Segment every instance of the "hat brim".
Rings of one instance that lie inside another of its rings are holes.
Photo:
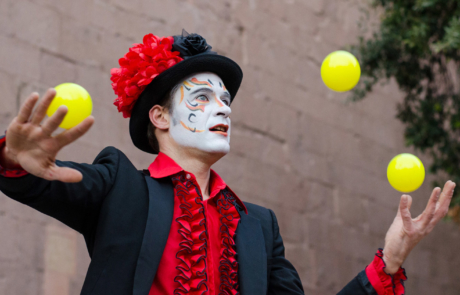
[[[132,111],[129,126],[130,136],[135,146],[141,150],[153,154],[158,154],[150,145],[147,137],[148,127],[150,123],[149,114],[150,109],[155,105],[178,83],[193,74],[203,72],[210,72],[214,73],[220,77],[224,83],[231,96],[232,102],[235,97],[241,84],[243,74],[241,69],[236,62],[224,56],[213,54],[203,54],[190,57],[178,63],[172,67],[166,70],[155,78],[152,81],[141,94],[135,104]]]

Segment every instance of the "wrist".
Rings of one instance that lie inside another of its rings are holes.
[[[5,169],[15,169],[21,167],[20,165],[11,154],[8,149],[5,143],[1,146],[0,147],[0,166],[1,166]]]
[[[383,257],[382,258],[385,264],[385,266],[384,271],[389,274],[392,275],[393,275],[398,272],[398,271],[402,265],[403,260],[398,258],[394,256],[388,255],[387,255],[384,250],[383,255]]]

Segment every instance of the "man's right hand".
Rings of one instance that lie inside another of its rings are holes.
[[[76,140],[88,131],[94,122],[94,118],[91,115],[78,125],[55,136],[51,134],[57,129],[67,113],[67,108],[62,106],[50,117],[40,124],[45,117],[47,109],[56,95],[56,91],[51,88],[46,93],[32,115],[33,109],[39,98],[38,93],[32,93],[20,108],[18,116],[14,118],[7,130],[6,137],[6,145],[2,152],[2,164],[6,168],[12,168],[19,165],[29,173],[41,178],[48,180],[56,180],[70,183],[82,181],[82,174],[77,170],[65,167],[58,167],[55,163],[57,153],[65,146]]]

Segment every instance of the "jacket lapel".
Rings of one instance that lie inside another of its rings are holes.
[[[138,259],[134,280],[133,295],[143,295],[148,294],[151,287],[160,261],[168,238],[173,217],[174,205],[174,190],[172,184],[168,179],[154,179],[147,175],[144,175],[148,186],[149,196],[148,216],[140,253]]]
[[[267,258],[263,233],[259,220],[247,215],[244,211],[240,211],[241,219],[236,231],[236,240],[237,254],[239,266],[238,271],[238,277],[240,288],[241,295],[252,295],[267,294]]]

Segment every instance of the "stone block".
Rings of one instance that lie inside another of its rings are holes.
[[[29,1],[7,1],[9,5],[6,5],[7,11],[3,13],[8,17],[4,21],[5,27],[3,27],[3,31],[9,35],[17,38],[29,44],[52,51],[58,50],[58,42],[60,30],[61,18],[57,12],[36,3]]]
[[[332,188],[328,186],[321,182],[313,181],[308,181],[306,185],[304,180],[300,184],[299,188],[294,191],[292,195],[296,196],[299,201],[294,202],[293,207],[297,204],[301,204],[305,207],[297,206],[298,210],[303,210],[299,212],[302,212],[305,210],[309,217],[322,218],[333,218],[335,205],[334,204],[334,193]]]
[[[267,132],[269,125],[270,117],[267,115],[269,111],[271,103],[267,98],[256,94],[250,95],[243,92],[241,96],[242,99],[235,100],[232,104],[232,112],[231,116],[233,124],[243,124],[262,133]]]
[[[411,273],[417,273],[417,276],[421,278],[430,279],[431,275],[432,275],[430,270],[434,269],[433,268],[432,261],[432,252],[418,247],[413,250],[410,256],[406,261],[403,266],[408,274]]]
[[[338,215],[339,219],[343,222],[345,227],[351,227],[355,229],[363,229],[365,226],[369,218],[368,214],[367,203],[364,197],[360,196],[355,193],[351,193],[345,189],[340,189],[335,191],[335,199],[337,203]]]
[[[333,246],[338,249],[336,250],[350,256],[357,262],[361,261],[365,261],[365,263],[370,263],[372,260],[377,250],[374,246],[372,240],[367,233],[363,233],[362,229],[351,228],[345,224],[340,226],[340,231],[339,229],[337,233],[339,242]],[[362,269],[366,266],[362,264],[359,268]]]
[[[22,266],[15,262],[9,261],[4,261],[0,260],[0,294],[19,294],[42,295],[42,274],[35,268],[31,266]]]
[[[160,24],[162,23],[157,20],[145,14],[140,14],[141,11],[137,12],[130,10],[126,10],[125,8],[102,1],[95,1],[91,9],[88,13],[90,19],[90,23],[93,25],[103,29],[103,30],[112,34],[119,34],[128,38],[132,38],[137,43],[141,43],[143,36],[151,32],[157,35],[163,36],[163,32],[155,32]]]
[[[114,107],[111,109],[117,112],[116,106],[113,106],[113,102],[116,97],[113,90],[111,85],[112,81],[110,79],[111,77],[110,72],[103,71],[96,66],[83,64],[76,64],[76,72],[75,83],[76,83],[84,87],[90,94],[93,100],[93,103],[101,106],[110,107]]]
[[[302,150],[308,150],[316,153],[320,155],[325,156],[331,154],[335,137],[339,136],[339,132],[331,125],[324,121],[320,121],[308,115],[301,115],[297,125],[291,127],[296,129],[296,133],[298,134],[296,138],[296,142],[294,143],[295,149]]]
[[[185,10],[187,9],[182,10],[185,3],[182,1],[163,1],[163,2],[144,0],[139,0],[139,11],[161,21],[162,22],[168,25],[172,23],[176,20],[182,17],[187,17],[190,11]],[[179,34],[180,32],[167,32],[159,34],[164,36],[169,35]],[[118,2],[126,3],[121,0],[115,0]]]
[[[0,71],[0,93],[2,93],[2,98],[0,112],[0,122],[2,122],[0,129],[0,135],[3,131],[1,127],[5,126],[5,129],[13,118],[17,115],[18,95],[17,87],[19,82],[16,76],[13,75],[6,72]]]
[[[294,142],[302,131],[302,127],[300,120],[300,112],[294,108],[289,107],[282,103],[274,102],[270,104],[267,116],[269,117],[268,129],[267,130],[269,133],[274,135],[279,138],[285,142]]]
[[[323,294],[333,294],[340,290],[342,286],[339,286],[339,260],[338,258],[340,254],[327,245],[322,245],[314,249],[317,262],[317,288],[323,291]]]
[[[0,231],[2,234],[2,246],[0,249],[0,261],[8,262],[16,264],[19,267],[27,267],[31,269],[43,269],[43,257],[42,255],[44,238],[44,226],[40,224],[26,219],[25,216],[12,216],[8,210],[4,214],[0,215],[1,224]]]
[[[10,218],[21,220],[27,223],[35,224],[39,224],[43,225],[51,219],[42,213],[30,207],[12,199],[6,197],[4,203],[3,209]]]
[[[39,77],[39,59],[40,53],[38,48],[26,42],[13,37],[0,35],[0,52],[0,67],[3,71],[17,75],[24,79],[36,81]]]
[[[307,231],[307,220],[304,215],[296,214],[292,214],[292,210],[284,206],[280,207],[272,208],[277,217],[280,229],[280,233],[285,243],[289,243],[296,244],[301,243],[306,241]]]
[[[369,217],[369,231],[371,235],[377,236],[383,239],[391,224],[397,212],[397,207],[388,207],[382,204],[370,200],[368,205],[369,211],[368,215]]]
[[[332,173],[332,177],[331,181],[338,187],[343,187],[352,192],[357,192],[368,197],[368,198],[390,207],[394,207],[397,208],[401,195],[393,189],[385,178],[371,174],[367,171],[347,165],[340,165],[338,164],[333,166]]]
[[[91,11],[93,9],[94,1],[92,0],[81,0],[77,1],[67,0],[58,0],[60,1],[52,0],[28,0],[31,2],[44,7],[53,11],[61,16],[64,21],[62,23],[68,22],[71,18],[73,20],[77,20],[83,24],[88,24],[88,11]]]
[[[291,168],[294,173],[297,173],[302,176],[313,180],[327,184],[332,184],[333,178],[333,170],[334,168],[331,162],[327,161],[329,160],[323,156],[307,150],[297,149],[291,149],[290,152],[290,159],[289,163]]]
[[[306,219],[307,229],[307,239],[309,246],[315,249],[326,247],[333,248],[340,244],[341,240],[340,232],[342,228],[341,224],[335,220],[331,220],[330,218],[322,216],[311,216],[307,215],[307,221]]]
[[[41,52],[40,59],[40,82],[50,87],[54,87],[62,83],[70,82],[74,82],[76,78],[76,67],[75,62],[64,58],[61,56],[54,54],[50,52]]]
[[[317,280],[316,277],[316,269],[314,253],[307,245],[297,243],[293,244],[285,242],[286,257],[294,266],[300,277],[303,284],[310,287],[315,288]]]
[[[61,32],[59,40],[59,53],[67,57],[80,63],[101,67],[102,60],[99,60],[97,55],[99,46],[103,46],[100,42],[104,33],[99,29],[93,26],[89,26],[85,23],[69,18],[68,17],[67,21],[62,23]],[[120,46],[118,53],[119,58],[123,56],[122,49],[118,42],[112,46],[115,47]],[[113,61],[114,68],[117,64],[118,59]]]
[[[76,261],[77,234],[74,230],[61,226],[57,226],[53,224],[50,224],[46,227],[44,257],[44,261],[45,273],[54,273],[63,275],[66,277],[75,275],[77,262]]]
[[[325,11],[328,2],[323,1],[319,0],[311,0],[313,1],[308,1],[300,2],[300,5],[304,5],[309,9],[313,11],[313,13],[322,15]]]
[[[57,272],[45,272],[44,276],[43,287],[43,294],[48,295],[60,294],[65,295],[70,295],[70,284],[68,276],[64,274]]]

